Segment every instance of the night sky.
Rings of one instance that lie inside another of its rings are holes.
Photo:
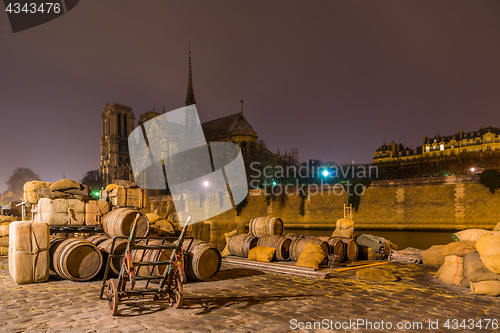
[[[169,111],[183,106],[187,88],[188,44],[191,40],[194,88],[201,122],[240,112],[240,100],[244,99],[244,115],[273,152],[298,148],[300,162],[311,158],[340,163],[366,163],[372,161],[374,150],[385,142],[393,141],[414,147],[421,145],[423,136],[450,135],[462,130],[469,132],[484,126],[500,125],[500,1],[455,0],[375,1],[169,1],[83,0],[70,12],[46,24],[13,34],[2,2],[0,16],[0,191],[6,191],[5,182],[16,167],[29,167],[46,181],[56,181],[64,176],[79,181],[86,171],[98,168],[100,159],[101,113],[107,102],[131,105],[136,116],[153,109]]]

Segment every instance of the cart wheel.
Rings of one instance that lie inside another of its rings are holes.
[[[118,298],[118,293],[116,284],[114,279],[110,279],[108,283],[107,296],[106,298],[108,302],[108,309],[111,315],[115,316],[117,314],[118,304],[119,303]]]
[[[174,308],[180,308],[182,304],[183,298],[183,286],[181,281],[181,277],[179,276],[179,272],[177,271],[173,276],[170,293],[169,297],[170,296],[169,302],[171,307]]]

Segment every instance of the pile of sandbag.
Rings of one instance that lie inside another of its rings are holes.
[[[23,199],[33,204],[38,202],[41,198],[54,199],[75,199],[83,201],[91,200],[92,198],[90,195],[91,191],[88,186],[69,179],[62,179],[54,183],[35,181],[25,183],[24,188]]]
[[[54,183],[35,181],[25,183],[23,196],[26,201],[33,204],[37,204],[33,218],[34,221],[45,222],[50,225],[98,225],[102,224],[102,217],[110,211],[110,205],[105,201],[92,200],[90,194],[91,190],[88,186],[69,179],[62,179]]]
[[[354,227],[354,222],[351,220],[346,218],[342,218],[336,221],[336,228],[333,233],[331,237],[344,237],[351,238],[353,237]]]
[[[444,282],[457,285],[464,287],[470,287],[475,294],[494,296],[500,296],[500,235],[495,232],[489,232],[485,233],[474,228],[474,231],[462,232],[455,234],[457,239],[475,239],[478,241],[467,240],[459,241],[444,245],[436,245],[421,253],[424,263],[434,265],[443,265],[434,276]]]

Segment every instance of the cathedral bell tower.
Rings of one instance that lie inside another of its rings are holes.
[[[116,179],[133,180],[130,164],[130,159],[128,149],[128,137],[134,128],[135,124],[135,117],[131,107],[114,103],[110,105],[106,104],[101,117],[102,121],[102,136],[100,140],[101,152],[101,157],[99,173],[103,180],[105,186]]]

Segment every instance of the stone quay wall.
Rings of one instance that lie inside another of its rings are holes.
[[[452,231],[473,228],[492,229],[500,220],[500,193],[492,194],[489,189],[480,184],[477,175],[458,177],[454,176],[384,181],[373,181],[360,197],[359,211],[353,213],[353,219],[358,230],[417,230]],[[286,188],[287,194],[280,194],[278,189],[274,197],[266,194],[264,190],[251,190],[247,198],[247,203],[238,216],[234,208],[209,220],[215,221],[234,221],[247,224],[253,217],[264,216],[278,216],[284,221],[286,229],[334,229],[337,219],[344,217],[344,207],[348,202],[348,194],[339,187],[327,186],[314,188],[305,189],[306,196],[299,196],[300,189],[293,187]],[[166,196],[148,198],[148,210],[161,212],[166,211],[166,202],[172,198]],[[304,200],[304,215],[300,215],[300,207]]]

